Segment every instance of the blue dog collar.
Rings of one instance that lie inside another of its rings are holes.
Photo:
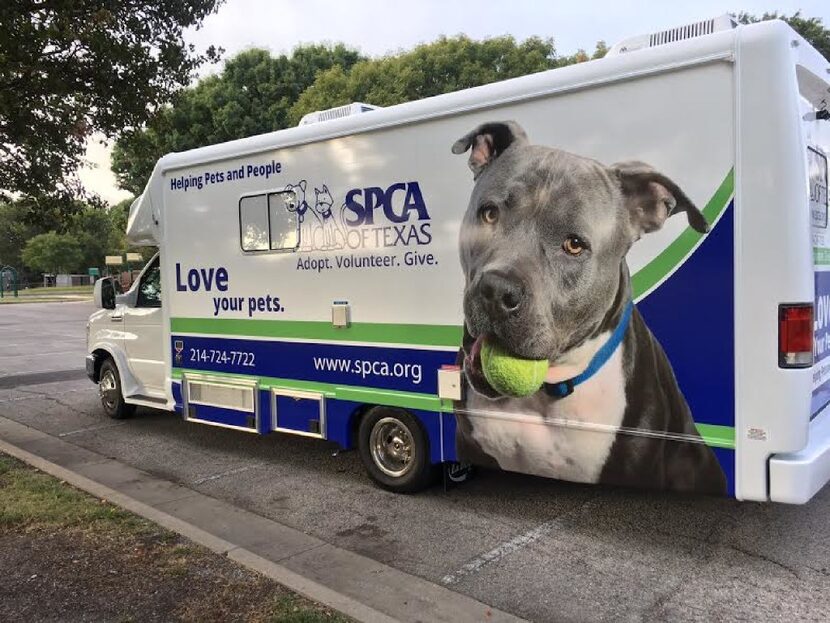
[[[575,377],[556,383],[544,383],[544,391],[552,397],[563,398],[574,392],[575,387],[588,380],[597,373],[610,358],[620,345],[627,329],[634,306],[632,301],[628,301],[617,326],[607,341],[595,354],[584,371]]]

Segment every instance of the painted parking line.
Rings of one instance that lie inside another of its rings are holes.
[[[128,422],[115,422],[106,424],[92,426],[74,430],[58,434],[57,437],[62,438],[78,434],[100,430],[121,426],[126,424]]]
[[[532,544],[551,532],[559,524],[560,518],[546,522],[528,531],[518,535],[500,544],[491,550],[480,555],[453,572],[444,576],[441,580],[442,585],[454,585],[466,577],[477,573],[486,566],[498,562],[507,556]]]
[[[254,464],[215,474],[192,481],[192,485],[199,485],[233,475],[263,466],[260,464]]]

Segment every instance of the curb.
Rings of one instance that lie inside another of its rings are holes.
[[[22,424],[0,417],[0,451],[16,458],[71,485],[152,521],[273,580],[306,597],[360,621],[371,623],[393,623],[397,621],[498,622],[517,622],[521,619],[428,581],[334,546],[284,525],[237,508],[195,491],[155,477]],[[112,475],[124,489],[133,489],[156,503],[148,503],[84,475],[76,470]],[[218,522],[219,530],[206,529],[175,515],[177,511],[182,515]],[[226,536],[234,532],[260,533],[260,539],[237,542]],[[75,468],[71,469],[42,456],[50,454]],[[257,549],[273,553],[271,559],[259,554]],[[331,587],[335,583],[341,584],[345,591]]]

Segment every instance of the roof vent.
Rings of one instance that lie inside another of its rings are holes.
[[[321,111],[317,111],[304,115],[301,119],[298,125],[301,126],[342,118],[375,110],[383,107],[357,102],[346,105]]]
[[[718,17],[644,35],[635,36],[624,40],[614,45],[609,51],[607,56],[613,56],[646,48],[654,47],[674,42],[710,34],[716,32],[732,29],[738,27],[738,22],[730,14],[725,14]]]

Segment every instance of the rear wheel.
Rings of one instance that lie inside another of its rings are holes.
[[[426,488],[435,480],[436,468],[430,463],[428,438],[420,423],[410,414],[404,410],[384,407],[376,407],[367,413],[361,421],[358,433],[360,455],[369,476],[383,488],[397,492],[415,492]]]
[[[110,418],[117,419],[123,419],[132,415],[135,410],[135,405],[126,404],[123,397],[120,380],[117,367],[112,359],[107,359],[102,363],[99,375],[99,393],[102,405],[105,412]]]

